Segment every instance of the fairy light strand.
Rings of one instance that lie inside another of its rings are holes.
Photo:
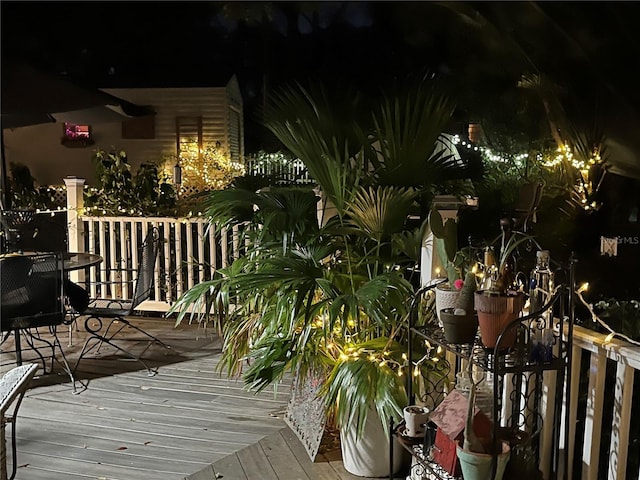
[[[588,283],[585,283],[577,290],[575,292],[577,296],[580,300],[583,305],[587,308],[590,314],[592,319],[599,324],[608,331],[610,332],[607,336],[603,342],[603,346],[604,345],[608,344],[614,337],[618,337],[633,345],[640,346],[640,342],[633,339],[626,335],[616,331],[611,327],[597,315],[593,309],[592,305],[587,302],[583,297],[582,292],[587,290],[588,286]]]

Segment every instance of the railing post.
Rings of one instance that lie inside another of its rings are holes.
[[[83,190],[85,179],[73,177],[64,178],[67,191],[67,230],[68,250],[74,252],[84,252],[84,225],[80,213],[84,206],[83,195]],[[83,282],[84,273],[80,271],[74,271],[70,273],[71,280],[75,282]]]

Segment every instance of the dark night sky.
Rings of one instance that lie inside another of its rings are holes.
[[[18,57],[50,70],[67,73],[74,80],[94,86],[163,86],[216,85],[235,72],[242,87],[249,122],[254,108],[260,103],[264,86],[269,91],[289,81],[315,79],[344,86],[350,84],[375,94],[395,80],[430,71],[442,75],[453,88],[461,92],[461,102],[467,110],[486,108],[494,98],[513,86],[523,71],[545,72],[566,88],[568,109],[606,103],[635,116],[640,105],[635,76],[640,50],[639,36],[635,27],[640,9],[638,2],[449,2],[444,5],[434,2],[1,2],[3,58]]]

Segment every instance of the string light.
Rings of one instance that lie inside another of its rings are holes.
[[[180,139],[180,151],[178,161],[181,168],[181,177],[180,192],[190,189],[207,190],[220,190],[228,186],[234,178],[245,174],[245,167],[241,163],[232,161],[228,151],[220,147],[219,143],[213,144],[205,144],[201,149],[196,139]],[[176,162],[175,158],[166,160],[163,173],[169,177]]]
[[[627,342],[640,347],[640,342],[635,340],[624,334],[617,332],[598,316],[593,309],[592,305],[587,302],[584,298],[582,294],[588,287],[588,283],[584,283],[575,293],[585,307],[587,308],[591,316],[592,320],[599,324],[608,331],[610,332],[605,338],[602,345],[605,345],[612,341],[614,337],[619,337]]]

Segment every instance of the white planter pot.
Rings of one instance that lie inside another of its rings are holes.
[[[429,421],[429,410],[428,408],[416,405],[412,405],[404,408],[403,412],[405,423],[405,432],[408,437],[419,437],[424,435],[424,425]]]
[[[437,316],[441,327],[442,323],[440,313],[441,310],[447,308],[455,308],[459,295],[461,290],[456,290],[454,286],[451,290],[448,283],[443,284],[439,285],[435,288],[435,305]]]
[[[348,426],[340,431],[342,457],[344,468],[353,475],[364,477],[389,477],[389,432],[383,426],[376,410],[371,408],[367,416],[362,436],[356,440],[356,425]],[[393,474],[397,473],[401,470],[406,456],[405,451],[394,437],[394,456]]]

